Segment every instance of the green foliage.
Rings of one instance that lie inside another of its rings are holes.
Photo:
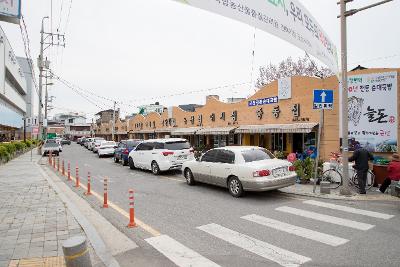
[[[285,159],[285,156],[283,151],[274,151],[273,153],[276,158],[281,159]]]
[[[14,144],[12,143],[1,143],[0,145],[6,148],[7,152],[11,155],[12,155],[16,152],[16,148]]]
[[[16,149],[16,151],[22,151],[26,148],[26,144],[23,142],[15,142],[13,143]]]
[[[10,155],[5,147],[6,146],[0,145],[0,160],[5,161],[6,161],[6,162],[10,160],[11,156]]]
[[[295,166],[297,175],[301,179],[305,180],[309,180],[314,177],[315,165],[315,160],[314,160],[309,157],[305,158],[307,159],[301,160],[297,160],[292,164]],[[318,175],[319,177],[322,173],[322,161],[318,161]]]
[[[32,142],[31,141],[27,139],[24,143],[26,144],[26,147],[30,148],[32,146]]]

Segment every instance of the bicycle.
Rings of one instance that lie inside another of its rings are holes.
[[[343,166],[339,163],[341,163],[341,155],[338,153],[332,152],[331,167],[327,170],[322,173],[321,181],[328,182],[332,185],[330,187],[331,189],[335,189],[337,188],[341,185],[343,185],[343,179],[342,175],[343,171]],[[368,190],[374,185],[375,177],[375,176],[371,170],[368,170],[368,174],[367,175],[371,178],[366,180],[366,188],[364,189]],[[349,176],[349,184],[356,187],[358,189],[359,189],[357,173],[355,170],[354,173],[350,178]]]

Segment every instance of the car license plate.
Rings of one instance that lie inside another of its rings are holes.
[[[182,156],[178,156],[177,160],[182,160],[187,159],[187,156],[185,155],[180,155]]]
[[[275,176],[279,176],[277,177],[282,176],[286,173],[284,173],[284,168],[278,168],[274,170],[273,171],[273,175]]]

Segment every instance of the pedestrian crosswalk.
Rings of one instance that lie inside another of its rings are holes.
[[[283,266],[299,266],[313,260],[307,255],[302,255],[272,243],[261,236],[254,237],[246,233],[243,233],[219,224],[212,222],[195,228],[205,233],[211,238],[215,238],[243,250],[243,253],[250,253],[262,258],[266,261],[266,265],[270,262]],[[308,200],[303,202],[305,209],[301,209],[287,206],[280,206],[275,209],[279,214],[305,218],[305,220],[319,224],[323,223],[332,224],[355,231],[368,231],[377,225],[344,218],[338,216],[345,214],[350,214],[366,216],[375,220],[387,220],[393,218],[394,215],[387,214],[355,208],[347,206],[312,200]],[[240,217],[241,221],[254,224],[288,234],[293,237],[309,240],[333,247],[338,247],[345,244],[351,243],[351,236],[346,236],[348,239],[296,225],[280,220],[256,214],[251,214]],[[178,266],[182,267],[191,266],[220,266],[217,260],[213,261],[201,255],[192,249],[166,235],[159,236],[146,239],[149,244]],[[326,209],[338,212],[337,216],[326,215]],[[306,210],[312,207],[314,211]]]
[[[337,246],[342,245],[348,242],[349,240],[331,235],[319,232],[305,228],[293,225],[283,222],[254,214],[241,217],[243,219],[257,223],[261,225],[265,226],[281,231],[299,236],[305,238],[326,244],[332,246]]]
[[[366,231],[374,227],[374,225],[364,223],[352,220],[345,219],[328,215],[318,213],[301,209],[294,208],[285,206],[283,206],[275,209],[278,211],[284,212],[315,220],[338,225]]]

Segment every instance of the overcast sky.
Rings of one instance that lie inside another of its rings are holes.
[[[218,94],[224,99],[228,97],[246,97],[254,93],[254,83],[257,77],[259,67],[271,63],[276,63],[290,56],[294,58],[305,55],[303,51],[267,33],[227,18],[169,0],[87,0],[83,1],[59,0],[22,0],[22,13],[25,18],[30,38],[32,57],[36,62],[39,52],[40,31],[41,17],[48,16],[53,18],[44,22],[46,31],[61,32],[66,34],[66,48],[54,47],[45,51],[51,62],[51,67],[57,75],[87,91],[94,92],[89,96],[99,107],[94,105],[57,81],[49,92],[56,97],[52,114],[69,111],[86,112],[89,118],[101,108],[112,108],[112,102],[93,96],[93,94],[109,98],[123,100],[132,104],[119,105],[123,114],[137,111],[134,106],[153,103],[157,101],[166,106],[193,103],[205,104],[205,95]],[[348,54],[349,69],[360,64],[367,67],[400,67],[400,1],[395,1],[357,14],[348,19]],[[339,8],[336,4],[337,0],[299,0],[311,13],[340,50],[340,39]],[[0,23],[18,56],[24,56],[21,32],[17,24]],[[356,0],[349,4],[349,8],[357,8],[379,0]],[[254,42],[253,33],[256,32],[253,80],[252,86],[252,53]],[[179,94],[195,90],[204,90],[199,93]],[[241,86],[226,86],[241,83],[249,83]],[[207,91],[206,88],[226,87]]]

